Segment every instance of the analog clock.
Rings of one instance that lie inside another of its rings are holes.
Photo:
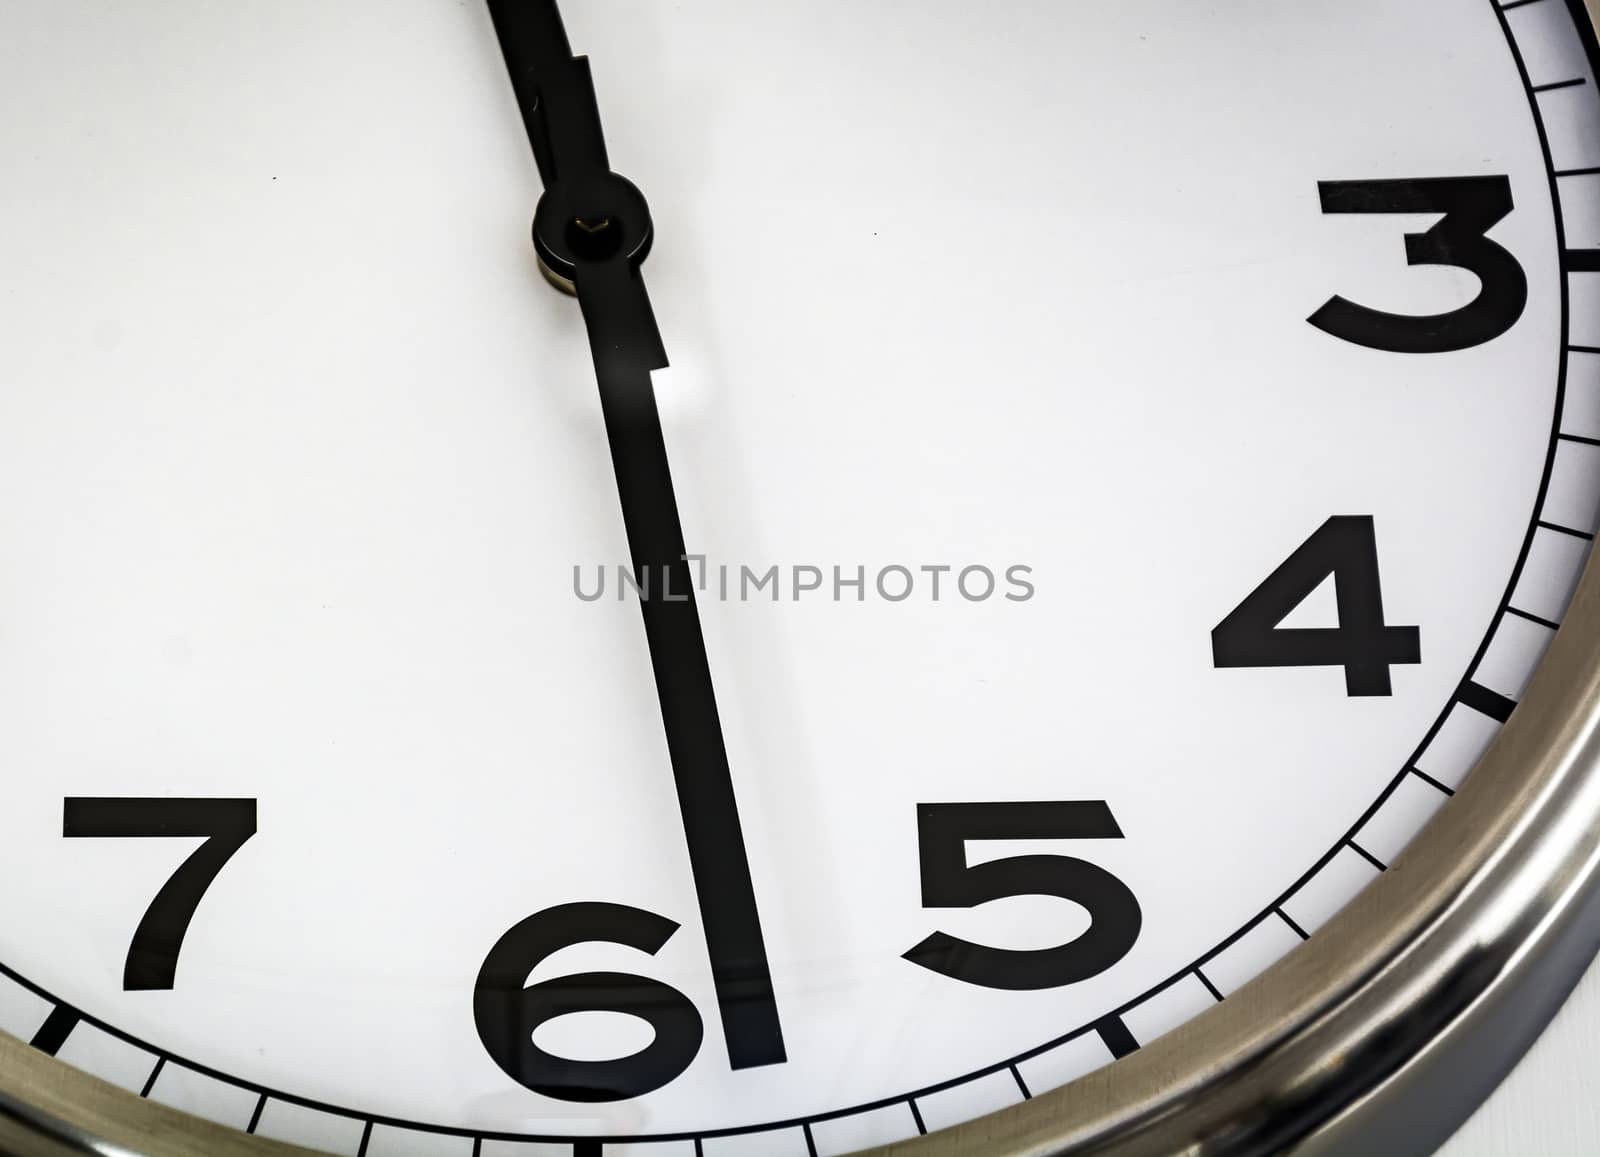
[[[829,1157],[884,1145],[902,1153],[1425,1151],[1470,1110],[1559,1004],[1590,947],[1600,593],[1580,583],[1600,516],[1600,109],[1593,24],[1579,0],[1126,0],[1112,5],[584,0],[261,2],[14,0],[0,16],[0,754],[8,787],[0,818],[0,1137],[17,1151],[473,1157]]]

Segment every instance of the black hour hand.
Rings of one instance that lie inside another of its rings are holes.
[[[588,59],[573,56],[555,0],[490,0],[489,7],[545,190],[534,216],[533,239],[545,274],[560,287],[579,295],[598,358],[602,347],[610,357],[628,352],[629,369],[663,368],[668,362],[638,271],[652,244],[653,228],[646,199],[630,181],[611,171]]]

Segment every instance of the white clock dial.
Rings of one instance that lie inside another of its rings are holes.
[[[1462,0],[1118,5],[568,0],[572,50],[589,55],[612,163],[647,195],[657,234],[644,273],[671,367],[653,376],[719,712],[740,830],[688,837],[645,634],[582,317],[539,276],[527,229],[541,186],[487,7],[480,4],[28,0],[0,14],[0,688],[0,760],[10,769],[0,823],[0,1027],[131,1090],[262,1134],[352,1154],[836,1154],[966,1120],[1061,1084],[1198,1014],[1297,945],[1389,863],[1460,782],[1515,704],[1563,614],[1600,512],[1600,96],[1571,4]],[[762,968],[716,973],[731,940],[715,923],[745,895],[758,913]],[[690,870],[706,838],[744,847],[749,878]]]

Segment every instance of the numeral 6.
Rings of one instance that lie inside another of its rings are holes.
[[[703,1040],[703,1021],[691,1000],[674,987],[649,978],[614,972],[583,973],[527,984],[529,973],[556,951],[585,942],[616,943],[654,956],[680,927],[664,917],[636,908],[606,903],[584,902],[551,907],[520,922],[501,937],[483,962],[474,991],[474,1014],[479,1037],[491,1057],[511,1078],[532,1091],[559,1100],[588,1103],[619,1101],[649,1093],[676,1079],[694,1061]],[[655,1030],[653,1042],[635,1054],[613,1060],[582,1061],[559,1057],[538,1046],[532,1037],[541,1026],[561,1016],[588,1010],[621,1013],[643,1019]]]

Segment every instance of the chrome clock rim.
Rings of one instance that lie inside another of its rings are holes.
[[[980,1152],[1001,1157],[1163,1154],[1201,1155],[1427,1153],[1449,1136],[1519,1059],[1556,1012],[1600,947],[1600,566],[1590,560],[1564,625],[1519,706],[1461,789],[1392,865],[1306,943],[1218,1005],[1120,1061],[1023,1104],[932,1136],[871,1151],[885,1156],[926,1157]]]
[[[979,1152],[1001,1157],[1181,1155],[1189,1157],[1430,1153],[1450,1136],[1514,1067],[1560,1008],[1600,948],[1600,566],[1591,555],[1562,626],[1521,701],[1461,788],[1387,869],[1306,942],[1227,999],[1124,1059],[1025,1103],[934,1135],[870,1151],[883,1157],[940,1157]],[[1600,0],[1584,0],[1589,35],[1600,28]]]

